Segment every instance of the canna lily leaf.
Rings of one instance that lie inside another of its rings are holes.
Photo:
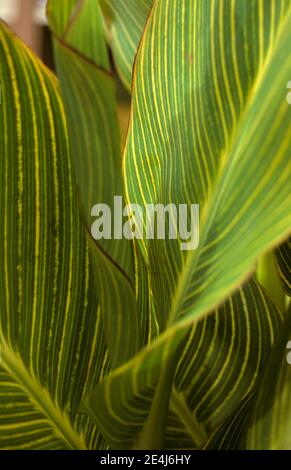
[[[1,78],[0,139],[0,223],[2,234],[0,241],[0,336],[1,352],[0,375],[0,449],[71,449],[104,448],[106,444],[89,418],[77,412],[82,398],[108,369],[108,359],[96,289],[95,277],[89,257],[89,249],[79,215],[76,183],[73,175],[66,123],[56,79],[8,29],[4,24],[0,22],[0,74]]]
[[[270,251],[261,256],[257,263],[256,274],[257,279],[264,288],[267,291],[268,295],[277,306],[283,314],[286,310],[286,297],[283,290],[281,282],[278,275],[278,270],[276,264],[276,256],[273,250]]]
[[[57,0],[49,0],[47,6],[47,15],[50,27],[55,36],[60,39],[73,49],[86,57],[87,59],[92,61],[101,68],[109,72],[110,70],[110,63],[104,33],[104,27],[98,0],[82,0],[81,2],[77,0],[68,0],[61,3]]]
[[[252,394],[248,396],[241,402],[236,410],[211,436],[204,447],[205,450],[239,450],[239,443],[241,435],[247,421],[249,414],[249,410],[253,403],[253,396]]]
[[[123,184],[122,180],[120,138],[116,107],[115,88],[113,79],[110,75],[108,53],[106,47],[101,11],[97,0],[87,0],[79,4],[74,10],[63,30],[63,36],[58,35],[60,28],[56,26],[66,14],[66,6],[51,0],[48,5],[48,15],[54,34],[54,46],[57,69],[60,80],[65,109],[67,117],[81,204],[88,231],[92,221],[91,215],[93,206],[98,203],[106,204],[113,209],[114,205],[114,196],[123,196]],[[107,239],[101,238],[96,243],[90,242],[90,249],[98,280],[97,284],[101,310],[103,316],[111,367],[116,367],[134,355],[140,347],[140,320],[137,314],[134,286],[133,259],[133,245],[122,237],[116,240],[112,237]]]
[[[229,416],[244,397],[249,395],[254,390],[266,363],[271,348],[281,323],[282,315],[276,309],[265,295],[264,290],[253,280],[251,280],[215,312],[193,326],[177,368],[174,382],[180,397],[180,404],[177,411],[181,422],[195,443],[196,447],[201,447],[214,430],[224,425],[225,417]],[[172,393],[172,400],[176,401],[175,397],[178,393]],[[189,420],[184,418],[188,410]],[[172,442],[174,449],[176,443]]]
[[[177,391],[172,398],[171,409],[181,426],[176,425],[176,429],[184,430],[189,440],[182,434],[174,437],[171,429],[172,413],[166,419],[165,448],[181,448],[192,439],[192,447],[201,447],[213,431],[224,422],[225,418],[233,412],[244,397],[251,393],[269,356],[272,345],[281,324],[281,314],[268,299],[258,284],[253,279],[240,289],[232,298],[206,319],[195,323],[185,342],[183,353],[179,355],[179,361],[174,381]],[[168,364],[169,357],[173,357],[177,346],[175,333],[167,338],[165,333],[162,337],[165,343],[159,340],[153,342],[130,361],[109,375],[84,401],[85,410],[97,421],[103,435],[113,448],[129,448],[133,446],[138,435],[146,420],[154,390],[154,385],[159,378],[162,370],[169,376]],[[166,391],[162,398],[165,401]]]
[[[54,46],[57,69],[60,80],[66,113],[68,117],[69,129],[69,135],[72,142],[72,148],[83,215],[88,228],[91,226],[91,212],[94,205],[98,203],[104,203],[113,206],[113,196],[121,196],[123,192],[120,159],[120,139],[116,107],[115,86],[110,73],[108,52],[107,52],[100,8],[96,0],[85,0],[72,9],[71,16],[67,14],[67,5],[65,1],[61,6],[58,1],[50,0],[47,9],[48,17],[54,36]],[[130,252],[130,246],[123,240],[100,239],[99,244],[129,275],[132,271]],[[67,24],[61,27],[65,34],[59,35],[59,26],[67,15]],[[92,41],[92,34],[96,35],[96,40]],[[96,174],[100,180],[96,184]]]
[[[250,415],[243,438],[241,440],[240,446],[245,446],[249,449],[288,450],[291,446],[291,438],[290,425],[291,421],[290,412],[291,408],[290,403],[291,365],[290,355],[291,335],[291,308],[289,307],[285,321],[281,329],[281,333],[278,337],[263,378],[261,382],[254,406],[251,410]]]
[[[270,300],[258,283],[251,279],[245,284],[215,312],[193,326],[177,368],[175,382],[177,389],[182,392],[186,399],[189,408],[207,431],[208,435],[220,426],[224,419],[231,414],[243,397],[249,395],[256,385],[260,373],[264,368],[272,346],[281,325],[282,315]]]
[[[278,247],[275,251],[276,263],[280,279],[281,279],[282,285],[285,292],[290,298],[291,294],[291,237],[286,242]]]
[[[124,167],[128,200],[142,205],[159,202],[164,204],[199,203],[201,207],[200,244],[197,250],[181,251],[180,241],[142,240],[140,244],[150,271],[157,274],[154,293],[162,326],[170,325],[179,318],[193,319],[217,303],[251,271],[257,256],[290,232],[290,218],[289,205],[291,197],[288,179],[291,175],[289,137],[289,108],[286,102],[285,89],[281,84],[288,76],[290,64],[287,57],[289,10],[284,2],[275,2],[276,9],[264,10],[264,23],[258,22],[258,36],[262,27],[266,36],[273,30],[266,25],[273,23],[274,37],[267,37],[262,50],[257,46],[265,65],[253,63],[252,75],[247,74],[247,59],[238,57],[239,47],[245,47],[253,57],[255,46],[249,30],[249,17],[242,12],[246,2],[239,0],[231,4],[224,2],[179,2],[172,11],[167,0],[160,0],[156,3],[143,38],[136,65],[136,78],[130,129],[124,154]],[[182,44],[185,50],[205,54],[205,63],[193,62],[192,68],[181,59],[174,70],[168,62],[168,74],[159,75],[159,50],[169,61],[172,56],[171,42],[158,35],[159,19],[168,13],[169,27],[167,33]],[[222,20],[226,34],[219,39],[237,44],[238,50],[230,51],[226,48],[223,57],[210,55],[209,50],[214,39],[206,25],[214,23],[211,31],[216,31]],[[192,74],[205,74],[210,70],[219,82],[219,91],[232,86],[228,93],[209,91],[210,83],[201,84],[199,75],[193,75],[198,81],[191,82]],[[196,50],[194,38],[180,27],[181,23],[195,31],[193,14],[205,35]],[[279,185],[276,171],[283,181],[267,209],[263,191],[268,183],[272,190]],[[262,148],[259,139],[263,137],[263,128],[274,133],[272,147]],[[219,68],[219,73],[213,69],[226,63],[233,72],[235,58],[240,67],[238,76],[230,72],[227,77]],[[262,103],[269,106],[273,118],[278,116],[279,122],[270,121],[261,113]],[[167,87],[172,100],[168,101],[167,94],[154,95],[155,83]],[[203,151],[200,122],[209,145],[213,142],[212,153]],[[263,160],[260,171],[252,173],[252,186],[245,176],[253,164],[256,169]],[[253,7],[248,9],[258,20],[261,14],[258,2],[253,2]],[[240,108],[238,79],[245,80],[247,76],[250,84],[240,83],[244,94]],[[206,116],[199,107],[195,109],[198,99],[205,100],[205,108],[209,108]],[[282,64],[281,74],[275,82],[271,76],[274,69]],[[237,36],[232,29],[234,20],[245,34]],[[198,115],[196,127],[190,122],[191,112]],[[174,83],[177,76],[182,80],[178,93]],[[175,11],[181,22],[170,23]],[[272,206],[274,215],[272,225],[268,216]],[[237,110],[236,118],[229,113],[232,106]],[[182,137],[188,135],[184,149]],[[252,131],[246,136],[245,129],[250,127]],[[216,107],[220,101],[225,110]],[[280,22],[276,13],[282,13]],[[250,225],[256,218],[256,226]],[[162,122],[164,127],[157,131]],[[262,130],[256,130],[259,123]],[[248,139],[253,137],[250,146]]]
[[[290,110],[286,102],[286,84],[291,74],[289,55],[291,20],[290,5],[282,1],[268,1],[262,10],[260,2],[240,0],[228,2],[156,0],[142,39],[136,61],[130,129],[124,153],[124,170],[128,200],[145,208],[146,204],[201,204],[200,244],[197,250],[182,252],[179,240],[141,240],[138,245],[152,279],[151,293],[161,335],[133,359],[110,375],[86,400],[87,409],[111,444],[130,446],[144,427],[154,429],[153,410],[158,408],[158,397],[172,392],[167,375],[167,364],[173,370],[172,362],[189,332],[189,327],[219,305],[244,279],[253,269],[257,257],[290,234]]]
[[[274,293],[274,247],[280,277],[287,293],[289,287],[290,181],[290,96],[286,97],[286,81],[291,75],[288,46],[290,42],[291,6],[283,0],[237,0],[228,1],[202,0],[135,0],[129,1],[101,0],[105,12],[109,13],[113,54],[126,85],[130,86],[135,52],[145,26],[135,65],[131,121],[123,159],[127,201],[140,204],[147,212],[146,203],[201,204],[200,243],[197,250],[181,251],[182,234],[178,240],[93,240],[89,232],[93,204],[103,202],[112,207],[114,195],[123,195],[119,130],[117,124],[115,90],[105,38],[105,26],[98,0],[49,0],[48,9],[64,106],[56,79],[6,27],[0,23],[0,136],[0,225],[4,232],[0,242],[0,376],[0,449],[81,449],[126,448],[289,449],[289,366],[291,362],[290,309],[282,326],[286,298],[279,283]],[[272,264],[272,275],[265,276]]]
[[[105,12],[105,15],[109,17],[109,43],[112,49],[113,56],[117,70],[123,83],[128,90],[131,91],[133,67],[135,56],[146,22],[151,10],[154,0],[101,0],[101,4]]]
[[[65,36],[68,25],[74,17],[74,13],[79,9],[80,5],[79,0],[66,0],[61,4],[63,4],[61,9],[57,9],[58,0],[49,0],[47,7],[47,15],[49,18],[51,28],[53,29],[58,36]]]

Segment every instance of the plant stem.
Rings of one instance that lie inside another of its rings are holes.
[[[283,314],[286,310],[286,297],[281,285],[277,272],[273,251],[271,251],[260,257],[257,268],[257,278],[261,285],[265,288],[272,300],[275,304],[281,311]]]
[[[173,382],[178,359],[176,355],[170,357],[164,368],[162,369],[153,400],[149,415],[136,444],[134,449],[151,450],[160,450],[164,448],[164,438],[166,422],[168,414],[169,406],[172,390]]]

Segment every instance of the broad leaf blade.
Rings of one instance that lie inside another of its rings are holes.
[[[153,274],[152,291],[160,328],[165,331],[156,340],[131,361],[118,370],[100,386],[88,400],[88,409],[98,422],[106,438],[117,445],[127,442],[130,446],[142,427],[151,407],[151,401],[160,373],[187,335],[189,326],[221,303],[243,280],[252,270],[257,257],[287,236],[290,231],[290,111],[286,102],[286,84],[291,73],[289,50],[291,21],[290,6],[284,2],[266,2],[264,11],[259,2],[239,0],[233,2],[183,1],[172,3],[167,0],[156,0],[137,55],[130,129],[124,154],[124,167],[128,200],[144,207],[146,203],[200,204],[202,212],[200,246],[196,251],[181,252],[179,241],[143,240],[139,246],[149,270]],[[126,431],[119,425],[126,422],[131,422]],[[100,411],[95,406],[102,400],[104,406]],[[141,400],[145,409],[140,410]]]
[[[110,62],[105,39],[105,34],[103,20],[99,5],[99,0],[85,0],[79,3],[79,8],[75,11],[73,16],[68,23],[63,40],[65,42],[98,65],[108,71],[110,70]],[[63,7],[57,5],[55,9],[61,13]]]
[[[54,30],[54,48],[58,74],[60,79],[65,108],[68,119],[69,136],[72,143],[72,150],[79,189],[79,194],[85,221],[89,231],[94,220],[91,215],[94,204],[105,204],[114,211],[114,196],[123,196],[123,184],[122,180],[120,138],[116,106],[115,87],[113,79],[108,71],[109,61],[100,9],[98,2],[90,0],[82,3],[68,23],[64,37],[58,36],[58,29]],[[115,221],[111,213],[108,221],[111,225],[110,236],[99,239],[96,244],[90,242],[91,253],[95,266],[101,310],[104,320],[107,344],[109,351],[111,367],[116,367],[132,357],[140,347],[140,321],[137,314],[134,286],[133,259],[132,253],[133,249],[132,243],[122,236],[118,239],[114,239]],[[61,12],[65,5],[53,2],[49,6],[49,20],[55,16],[63,16]],[[92,35],[96,36],[92,44]],[[54,22],[50,23],[54,28]]]
[[[131,92],[133,67],[135,57],[142,34],[153,4],[153,0],[102,0],[102,4],[106,13],[109,17],[109,43],[112,49],[113,57],[119,74],[126,88]]]
[[[278,271],[282,284],[282,286],[286,294],[290,297],[291,295],[291,237],[286,242],[279,246],[275,251],[276,262]]]
[[[291,396],[290,392],[291,378],[291,371],[290,360],[288,360],[288,353],[291,348],[286,346],[291,340],[291,310],[289,306],[286,319],[281,329],[281,333],[278,337],[263,378],[260,385],[253,409],[251,411],[250,418],[247,424],[245,435],[241,441],[241,445],[245,445],[247,449],[268,450],[291,450],[291,431],[290,427],[291,419]]]
[[[238,450],[240,446],[240,441],[241,435],[247,421],[249,414],[250,409],[253,403],[253,394],[245,398],[239,405],[235,411],[211,436],[204,447],[205,450]]]
[[[290,154],[290,110],[286,102],[285,89],[282,85],[288,79],[291,64],[288,60],[289,18],[285,3],[275,2],[275,10],[265,10],[263,25],[259,20],[261,13],[257,1],[246,9],[258,20],[256,35],[268,35],[263,48],[253,40],[249,26],[249,17],[242,11],[246,1],[239,0],[231,4],[227,2],[178,2],[172,10],[167,0],[156,1],[137,59],[135,88],[130,129],[124,154],[124,167],[128,200],[144,207],[146,203],[201,204],[200,244],[197,250],[181,252],[180,241],[142,240],[140,246],[148,262],[150,272],[156,273],[153,293],[162,326],[173,323],[180,317],[194,319],[220,302],[252,269],[257,256],[286,236],[290,230],[290,188],[288,181],[291,175]],[[169,34],[184,52],[175,65],[172,42],[159,35],[160,22],[166,15]],[[238,55],[241,47],[249,50],[249,61],[255,53],[260,54],[264,65],[254,62],[252,70],[248,73],[248,60]],[[249,79],[249,83],[240,83],[245,95],[239,105],[237,79],[233,71],[234,61],[239,62],[241,80]],[[213,56],[212,47],[215,38],[237,45],[234,51],[221,47],[219,55]],[[213,75],[219,81],[215,93],[211,87]],[[228,63],[230,72],[226,76],[219,68]],[[219,34],[222,17],[226,34],[220,38]],[[183,59],[193,51],[193,63]],[[229,112],[236,102],[235,118]],[[232,86],[228,94],[222,92],[227,85]],[[238,23],[238,29],[232,30],[234,18]],[[271,37],[271,24],[277,33]],[[265,139],[266,134],[272,139],[272,145]],[[280,74],[273,79],[275,70],[280,70]],[[245,32],[242,36],[235,32],[241,29]],[[199,44],[194,42],[202,32]],[[210,31],[205,25],[213,23]],[[205,62],[199,62],[203,53]],[[283,15],[278,23],[278,13]]]
[[[0,176],[1,180],[0,199],[0,223],[3,234],[0,241],[1,268],[0,273],[0,340],[1,344],[0,421],[1,448],[8,448],[66,448],[103,447],[104,443],[88,418],[76,416],[81,399],[108,369],[108,359],[103,337],[103,327],[99,309],[93,270],[89,258],[89,251],[78,209],[77,190],[73,174],[65,119],[56,79],[1,22],[0,29],[0,57],[1,89],[0,122]]]
[[[189,407],[195,415],[197,420],[211,433],[230,415],[242,398],[249,394],[254,388],[267,361],[273,343],[281,325],[282,316],[261,287],[254,280],[250,280],[212,314],[193,326],[176,372],[175,382],[177,389],[183,392]]]
[[[193,420],[202,431],[198,434],[209,436],[234,410],[243,398],[254,389],[260,372],[269,357],[271,347],[281,322],[280,314],[255,281],[250,281],[212,315],[196,324],[190,333],[188,327],[180,325],[174,329],[168,329],[160,338],[153,342],[130,361],[109,375],[85,400],[85,407],[89,413],[97,422],[103,435],[113,448],[129,448],[133,446],[146,420],[152,400],[153,394],[161,372],[169,362],[169,358],[174,357],[179,344],[184,339],[185,347],[180,359],[175,378],[176,387],[185,397],[186,414],[192,414]],[[201,436],[195,439],[196,433],[188,427],[186,420],[181,416],[179,429],[183,429],[189,436],[193,436],[193,446],[202,446]],[[173,441],[172,436],[170,415],[165,436],[167,444],[177,446],[179,440]],[[178,411],[175,405],[172,410]]]
[[[69,134],[72,144],[72,151],[79,190],[79,195],[85,221],[89,230],[93,220],[91,214],[94,205],[100,203],[106,204],[113,209],[114,196],[122,196],[123,192],[120,158],[121,150],[114,79],[110,76],[109,62],[100,10],[98,2],[89,0],[81,3],[67,22],[64,35],[60,35],[55,24],[54,18],[64,18],[66,11],[66,4],[50,0],[48,7],[48,17],[54,36],[54,47],[57,70],[60,80],[65,109],[68,119]],[[124,240],[101,239],[97,241],[105,251],[131,276],[132,270],[129,244]],[[97,35],[95,42],[99,47],[90,49],[93,34]]]
[[[59,0],[49,0],[47,4],[47,14],[50,20],[51,26],[56,33],[57,34],[62,37],[65,35],[69,24],[70,24],[74,17],[75,12],[79,10],[80,2],[77,0],[64,0],[62,3],[62,8],[58,8],[58,4],[60,4]]]

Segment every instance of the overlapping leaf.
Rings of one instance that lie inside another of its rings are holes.
[[[128,200],[144,207],[146,203],[201,204],[200,246],[196,251],[180,252],[180,241],[143,240],[139,246],[153,280],[151,284],[160,329],[165,331],[135,358],[120,368],[101,384],[87,401],[88,409],[108,439],[116,445],[131,444],[141,429],[151,407],[152,399],[159,375],[187,334],[189,326],[219,304],[250,272],[257,257],[290,232],[290,111],[286,102],[286,84],[291,73],[289,50],[291,24],[290,5],[282,1],[266,1],[263,8],[261,2],[240,0],[229,2],[156,0],[137,56],[130,130],[124,155],[124,167]],[[240,307],[236,315],[243,315]]]
[[[129,200],[143,206],[147,203],[199,203],[201,207],[200,245],[198,250],[181,252],[180,241],[143,240],[144,250],[151,272],[156,273],[154,287],[161,324],[173,322],[178,317],[194,316],[218,302],[250,270],[257,255],[290,231],[290,189],[287,182],[290,175],[289,109],[286,102],[285,88],[280,85],[288,78],[290,64],[287,58],[288,29],[286,25],[289,20],[284,2],[267,2],[262,14],[258,2],[247,8],[258,22],[256,30],[249,29],[252,23],[244,12],[245,2],[241,0],[234,2],[175,2],[175,9],[170,8],[169,2],[161,0],[156,3],[143,40],[137,60],[131,125],[124,156],[124,166]],[[182,52],[175,64],[173,42],[165,38],[160,29],[162,19],[168,23],[167,32]],[[262,126],[272,134],[272,147],[263,148],[261,138],[266,144]],[[212,45],[225,40],[225,46],[218,49],[223,52],[214,54]],[[241,48],[249,50],[249,58],[238,56]],[[272,75],[277,66],[282,74],[274,82]],[[269,106],[267,115],[278,116],[278,121],[268,119],[263,111]],[[263,30],[265,35],[264,44],[259,43]],[[217,80],[218,87],[210,87],[213,80]],[[271,206],[273,210],[272,225],[269,216]],[[234,50],[225,47],[230,43],[236,46]],[[258,21],[263,14],[264,23]],[[204,62],[199,61],[203,52]],[[266,205],[270,198],[272,206]],[[255,51],[259,60],[254,60]],[[229,72],[223,69],[227,64]],[[245,34],[236,33],[241,29]],[[282,182],[279,186],[278,175]]]
[[[62,3],[62,7],[58,9],[58,5],[61,3],[57,0],[50,0],[47,4],[47,14],[49,18],[51,28],[54,30],[57,35],[61,36],[65,35],[68,27],[71,21],[74,17],[74,13],[79,10],[80,2],[77,0],[66,0]]]
[[[169,415],[166,427],[165,444],[167,448],[183,448],[186,438],[180,434],[182,429],[192,442],[192,447],[199,447],[207,440],[207,436],[229,416],[245,396],[252,391],[267,360],[275,337],[281,322],[281,316],[255,281],[250,281],[212,315],[196,324],[189,335],[175,375],[175,384],[180,396],[178,404],[175,393],[171,409],[176,415],[176,440],[172,436],[171,425],[173,418]],[[160,375],[160,371],[166,368],[170,358],[175,356],[178,340],[174,334],[168,336],[162,335],[164,342],[154,342],[129,362],[108,377],[86,401],[86,408],[98,423],[103,434],[114,448],[131,447],[144,424],[153,398],[154,387]],[[185,333],[180,331],[181,338],[185,338]]]
[[[153,4],[153,0],[101,0],[101,4],[104,8],[105,13],[109,16],[109,43],[111,47],[115,63],[119,74],[126,88],[131,91],[133,67],[135,55],[148,17]]]
[[[80,197],[85,221],[89,230],[93,221],[91,214],[93,205],[103,203],[114,210],[114,196],[123,196],[123,188],[121,170],[121,157],[119,129],[118,125],[114,83],[109,71],[109,61],[99,3],[94,0],[86,0],[78,4],[69,17],[63,35],[58,35],[62,28],[57,28],[57,20],[65,16],[65,6],[53,1],[48,5],[48,16],[55,35],[54,47],[58,74],[60,78],[65,109],[68,118],[69,134],[71,140]],[[113,239],[113,232],[110,238],[103,238],[90,245],[98,280],[100,304],[104,320],[107,342],[112,367],[121,364],[138,350],[140,343],[140,326],[135,302],[132,250],[131,244],[121,236],[120,239]],[[110,216],[109,221],[113,230],[115,220]]]
[[[225,420],[225,421],[211,436],[204,447],[205,450],[238,450],[240,446],[240,440],[242,432],[246,424],[249,414],[250,409],[253,403],[253,395],[251,395],[246,397],[239,405],[232,415]]]
[[[278,269],[276,265],[276,256],[273,250],[272,249],[259,258],[256,269],[256,278],[265,289],[272,300],[283,313],[286,311],[286,297],[284,293],[280,279],[278,275]]]
[[[108,369],[108,359],[103,338],[103,328],[97,298],[95,281],[84,231],[79,217],[77,191],[73,174],[65,119],[56,79],[1,22],[0,29],[0,63],[1,85],[0,126],[0,222],[1,229],[0,250],[0,335],[1,353],[0,376],[0,447],[7,449],[77,449],[104,447],[105,443],[86,416],[77,414],[80,400]]]
[[[244,436],[239,445],[249,449],[266,450],[290,450],[291,446],[291,434],[290,430],[291,416],[291,396],[290,392],[291,378],[290,352],[291,330],[291,308],[289,308],[286,319],[281,329],[281,333],[278,337],[263,378],[261,382],[254,406],[251,412]]]
[[[65,108],[69,125],[69,135],[72,142],[72,151],[74,159],[80,199],[85,221],[89,229],[93,220],[91,216],[92,207],[98,203],[104,203],[113,208],[113,196],[121,196],[123,192],[120,161],[120,139],[117,115],[114,81],[110,75],[109,59],[104,35],[104,31],[98,0],[88,0],[80,2],[68,14],[66,1],[61,4],[52,0],[48,4],[48,17],[54,36],[55,56],[58,74],[60,79]],[[100,239],[99,244],[130,276],[132,268],[131,263],[130,248],[124,240]],[[67,18],[67,23],[63,25],[63,17]]]
[[[291,239],[289,238],[286,242],[278,247],[275,251],[275,253],[279,275],[282,282],[283,289],[290,298],[291,294]]]
[[[178,366],[175,379],[176,387],[183,392],[190,409],[194,411],[196,418],[205,428],[209,434],[218,427],[235,408],[242,398],[250,393],[256,384],[259,374],[266,364],[267,359],[281,323],[282,316],[272,304],[262,289],[253,279],[246,283],[235,294],[210,316],[194,325],[188,339],[187,344]]]

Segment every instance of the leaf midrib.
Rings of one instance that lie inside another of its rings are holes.
[[[201,230],[200,243],[199,247],[204,246],[205,241],[211,228],[213,219],[215,218],[221,196],[221,181],[224,176],[224,170],[229,162],[230,156],[232,154],[231,150],[243,124],[251,106],[257,90],[265,75],[278,39],[280,36],[284,26],[291,14],[291,6],[284,19],[278,28],[276,36],[269,48],[263,65],[259,71],[248,94],[243,112],[229,139],[229,146],[223,151],[213,185],[214,189],[209,194],[208,199],[203,206],[201,220]],[[189,251],[184,264],[182,273],[178,280],[174,294],[172,298],[171,307],[168,318],[168,326],[173,325],[183,304],[184,299],[190,282],[198,264],[201,254],[201,248],[195,250]],[[233,287],[233,289],[240,284],[240,278]]]
[[[87,448],[84,438],[74,429],[68,417],[51,398],[49,391],[41,386],[32,372],[28,371],[22,360],[21,356],[12,349],[5,340],[1,339],[1,365],[5,370],[24,392],[32,405],[44,415],[53,432],[57,437],[62,439],[70,449],[86,450]]]
[[[188,406],[183,392],[178,391],[175,386],[173,386],[171,400],[171,405],[174,412],[179,416],[180,420],[184,427],[186,431],[192,439],[194,444],[200,449],[207,440],[208,436],[205,428],[203,424],[199,422],[194,412],[190,410]]]

